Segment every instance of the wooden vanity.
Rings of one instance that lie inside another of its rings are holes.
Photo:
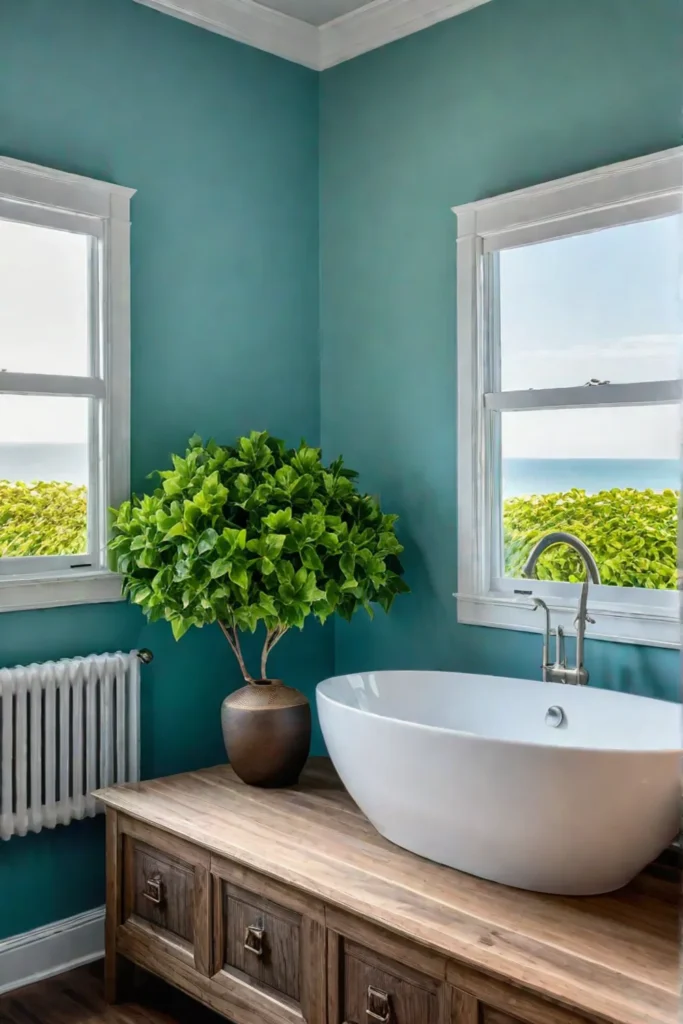
[[[159,975],[238,1024],[610,1024],[676,1024],[678,1017],[678,887],[674,881],[645,874],[621,892],[602,897],[562,898],[511,889],[427,862],[383,840],[347,795],[327,760],[311,759],[298,788],[266,791],[244,786],[227,766],[104,790],[97,795],[107,806],[107,887],[106,974],[108,999],[123,999],[133,963]]]

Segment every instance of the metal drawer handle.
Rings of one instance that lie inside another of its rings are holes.
[[[158,907],[164,900],[164,888],[162,874],[158,873],[146,879],[145,883],[145,887],[142,894],[144,898]]]
[[[389,1024],[391,1013],[390,999],[389,994],[370,985],[367,990],[367,1005],[366,1014],[369,1020],[380,1022],[380,1024]]]
[[[264,928],[259,925],[248,925],[245,930],[244,949],[258,957],[262,957],[264,952],[263,943],[265,932]]]

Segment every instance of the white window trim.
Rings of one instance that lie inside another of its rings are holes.
[[[683,207],[683,146],[484,200],[452,208],[457,217],[458,559],[457,610],[458,622],[539,633],[543,627],[540,613],[533,608],[530,595],[544,596],[552,612],[554,622],[573,635],[579,588],[577,584],[494,579],[491,552],[491,500],[496,488],[494,467],[487,465],[488,408],[533,407],[533,391],[491,395],[491,369],[487,366],[485,336],[484,256],[488,252],[681,211]],[[587,629],[588,638],[674,648],[680,647],[679,593],[591,586],[588,607],[597,623]],[[608,385],[592,389],[557,389],[556,408],[583,402],[617,405],[680,398],[680,382],[656,382],[645,385]]]
[[[9,373],[0,375],[0,393],[46,394],[55,393],[91,396],[102,400],[103,435],[101,485],[98,507],[102,521],[110,505],[118,505],[130,495],[130,201],[136,190],[0,156],[0,218],[16,219],[25,222],[85,232],[97,239],[99,254],[100,325],[102,365],[94,369],[94,377],[63,377],[58,375]],[[70,569],[63,564],[74,559],[29,560],[22,560],[22,574],[11,575],[11,559],[3,559],[4,568],[0,575],[0,612],[122,600],[120,576],[107,568],[106,531],[103,527],[95,566],[85,569]]]

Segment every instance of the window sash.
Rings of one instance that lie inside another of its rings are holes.
[[[484,409],[492,411],[527,411],[549,409],[594,408],[599,407],[628,407],[644,405],[675,404],[679,402],[683,396],[682,380],[663,380],[650,382],[638,382],[557,388],[524,390],[484,393],[483,398]]]
[[[539,580],[535,578],[491,576],[490,590],[502,596],[514,597],[522,603],[531,601],[531,595],[545,598],[550,605],[560,606],[575,609],[578,584],[558,581]],[[632,612],[634,608],[646,605],[651,610],[659,605],[662,613],[678,608],[678,593],[674,590],[651,590],[644,588],[610,586],[590,583],[589,592],[589,605],[600,604],[606,607],[610,606],[613,610],[621,609]],[[648,595],[647,600],[643,600],[644,595]]]
[[[61,573],[75,571],[92,571],[102,567],[97,564],[95,553],[88,551],[80,554],[62,555],[28,556],[6,556],[0,558],[0,578],[20,578],[24,576],[33,576],[45,573],[56,572]]]
[[[7,372],[0,372],[0,394],[8,394],[40,396],[85,397],[100,399],[104,398],[106,393],[105,383],[103,379],[96,377]]]
[[[65,219],[71,224],[70,230],[86,233],[90,239],[88,266],[88,360],[91,376],[85,376],[0,371],[0,395],[24,395],[38,397],[77,397],[88,399],[88,430],[87,533],[86,552],[62,555],[18,556],[0,556],[0,578],[31,576],[42,573],[106,569],[106,510],[108,506],[108,490],[105,469],[104,446],[105,442],[104,407],[107,396],[104,353],[102,266],[103,254],[101,240],[103,230],[83,230],[84,226],[92,227],[93,218],[0,200],[0,216],[10,206],[15,221],[54,228]]]
[[[107,530],[106,511],[108,507],[105,462],[103,422],[104,410],[104,400],[89,397],[88,422],[87,540],[85,552],[62,555],[15,556],[0,556],[0,577],[16,577],[60,570],[100,570],[106,568],[106,546]],[[39,393],[44,397],[63,397],[72,395],[70,391]],[[8,391],[0,389],[0,394],[22,394],[26,392]]]

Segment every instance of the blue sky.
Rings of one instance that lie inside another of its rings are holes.
[[[89,239],[82,235],[0,219],[0,368],[13,372],[83,375],[88,374],[88,269]],[[0,442],[60,442],[85,443],[87,438],[87,398],[37,398],[28,396],[0,395]]]
[[[670,216],[500,252],[502,384],[504,390],[582,385],[593,377],[614,383],[677,378],[682,330],[679,291],[681,230],[680,217]],[[514,413],[503,414],[503,453],[508,457],[579,458],[678,458],[679,409],[674,407]]]

